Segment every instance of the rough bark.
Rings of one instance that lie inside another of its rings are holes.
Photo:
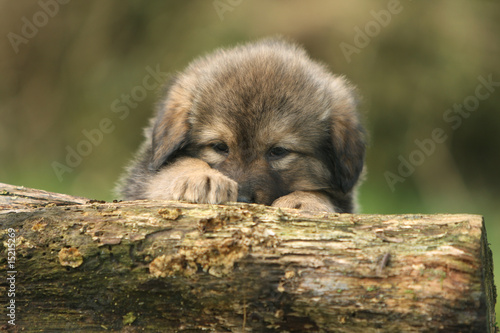
[[[9,296],[13,279],[0,281],[2,312],[0,327],[12,331],[67,331],[262,332],[437,332],[495,332],[495,291],[492,269],[492,261],[482,217],[475,215],[378,215],[318,214],[246,204],[216,205],[198,205],[185,203],[144,201],[107,203],[0,184],[0,270],[3,276],[13,270],[15,296]],[[10,310],[5,307],[15,300],[15,326],[8,323]],[[10,238],[15,241],[15,261],[9,253]]]

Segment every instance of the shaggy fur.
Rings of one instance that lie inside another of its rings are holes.
[[[267,39],[229,49],[220,49],[209,55],[196,60],[173,79],[165,97],[145,131],[146,138],[136,157],[118,186],[118,192],[123,199],[159,199],[182,200],[200,203],[222,203],[230,201],[250,202],[283,207],[335,212],[353,212],[355,188],[363,169],[365,149],[365,136],[356,108],[354,89],[343,77],[330,74],[323,66],[311,60],[300,47],[280,39]]]

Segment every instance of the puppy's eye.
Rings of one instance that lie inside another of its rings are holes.
[[[225,154],[225,155],[229,153],[229,148],[227,145],[227,144],[220,142],[222,143],[216,143],[212,145],[213,150],[220,154]]]
[[[281,147],[277,146],[279,147],[274,147],[270,149],[268,155],[270,159],[277,159],[282,158],[289,154],[289,150],[285,148]]]

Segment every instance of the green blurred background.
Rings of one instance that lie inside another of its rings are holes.
[[[195,57],[215,49],[271,35],[282,34],[304,45],[312,57],[326,63],[334,73],[343,73],[358,86],[362,97],[361,109],[370,135],[370,145],[367,157],[368,177],[361,189],[360,201],[363,213],[474,213],[484,215],[496,266],[497,285],[500,277],[500,232],[498,198],[500,191],[498,132],[500,125],[500,86],[479,87],[482,78],[500,83],[500,3],[496,1],[368,1],[220,0],[212,1],[68,0],[14,1],[0,0],[0,31],[2,36],[0,48],[0,182],[107,200],[113,199],[111,191],[123,168],[142,140],[142,131],[158,97],[158,92],[141,89],[148,68],[171,74],[181,70]],[[446,138],[427,155],[416,145],[415,140],[429,143],[435,128],[441,128]],[[84,132],[98,129],[103,119],[108,119],[108,131],[89,145]],[[123,106],[126,94],[136,97],[128,103],[128,115],[113,112],[113,102]],[[403,176],[397,171],[402,159],[414,161],[414,170]],[[453,106],[466,102],[473,111],[462,114],[453,112]],[[71,166],[66,161],[69,151],[79,149],[87,156],[70,157]],[[391,188],[386,178],[388,172],[401,177]],[[487,98],[475,99],[476,89],[489,94]],[[57,177],[53,165],[64,166]]]

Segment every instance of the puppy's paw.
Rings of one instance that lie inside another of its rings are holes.
[[[318,192],[314,192],[296,191],[281,197],[275,200],[272,204],[272,206],[286,208],[293,208],[303,210],[312,211],[316,211],[335,212],[335,208],[327,196]]]
[[[196,159],[186,158],[179,161],[168,167],[163,169],[150,179],[146,193],[147,199],[182,200],[197,203],[203,203],[218,204],[231,201],[237,201],[238,186],[236,182],[218,171],[210,168],[206,163]]]
[[[171,195],[173,200],[182,200],[197,203],[203,203],[218,204],[231,201],[237,201],[238,186],[236,182],[216,170],[205,170],[200,173],[195,172],[181,176],[174,180],[173,181],[172,191]]]

